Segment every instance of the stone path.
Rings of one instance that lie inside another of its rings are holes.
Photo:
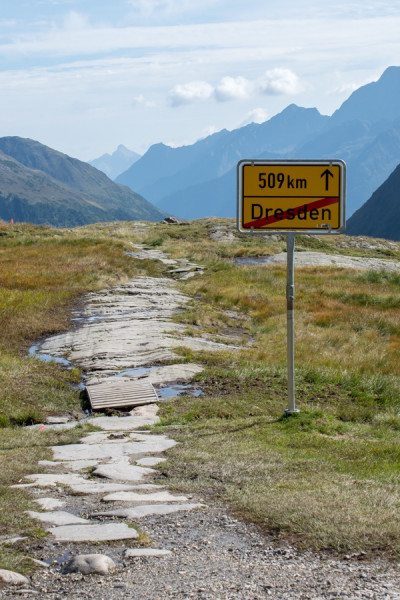
[[[138,532],[129,523],[151,514],[161,515],[201,508],[202,503],[191,503],[185,496],[175,496],[161,486],[149,483],[158,474],[152,467],[165,460],[161,455],[177,443],[163,435],[151,435],[137,431],[158,422],[156,404],[148,404],[132,410],[124,417],[90,417],[87,421],[102,431],[87,434],[79,443],[52,447],[54,461],[42,461],[42,465],[53,472],[26,476],[29,482],[16,485],[17,488],[50,489],[66,486],[73,494],[96,495],[108,505],[106,510],[92,511],[89,519],[64,511],[60,511],[57,499],[38,497],[38,501],[44,512],[31,511],[30,515],[45,524],[47,531],[59,541],[100,541],[138,538]],[[69,332],[51,337],[38,346],[37,353],[66,358],[83,369],[86,383],[96,384],[112,382],[117,375],[131,380],[147,379],[159,387],[177,381],[186,381],[203,368],[196,364],[172,364],[153,367],[155,361],[172,361],[178,357],[172,348],[184,345],[194,349],[216,349],[225,348],[224,344],[183,336],[184,327],[171,321],[172,314],[190,300],[178,292],[170,279],[141,277],[118,287],[89,295],[85,307],[76,319],[77,326]],[[160,260],[169,265],[173,273],[188,275],[202,272],[198,265],[170,259],[160,251],[141,249],[134,256]],[[72,425],[63,419],[57,424],[52,418],[51,423],[35,426],[39,428],[67,428]],[[113,521],[105,523],[103,517]]]
[[[87,434],[76,444],[53,447],[53,461],[40,461],[50,472],[26,476],[28,481],[14,486],[23,489],[28,488],[34,495],[41,511],[29,511],[30,516],[38,520],[57,542],[99,542],[137,539],[140,535],[132,523],[150,515],[167,515],[205,507],[201,502],[190,502],[187,497],[172,494],[165,487],[151,483],[157,473],[153,467],[164,460],[163,453],[177,443],[163,435],[152,435],[138,430],[158,423],[156,403],[137,407],[122,417],[91,417],[84,420],[99,428],[99,432]],[[130,379],[147,379],[160,389],[177,381],[186,382],[203,369],[200,365],[172,363],[180,357],[172,349],[184,345],[193,349],[222,349],[226,345],[199,338],[183,337],[184,327],[171,321],[172,314],[190,300],[178,292],[170,279],[141,277],[118,287],[89,295],[84,308],[75,319],[76,326],[69,332],[49,338],[36,347],[36,354],[64,358],[83,369],[85,385],[112,382],[117,375]],[[168,259],[161,251],[139,249],[137,257],[161,260],[168,265],[175,276],[182,279],[202,272],[201,267],[187,261]],[[74,495],[73,511],[59,510],[67,504],[71,504],[71,494],[80,494],[85,501],[89,496],[96,498],[86,518],[79,515],[88,512],[84,500],[82,507]],[[34,427],[43,430],[47,428],[66,429],[77,424],[62,417]],[[130,555],[162,556],[170,552],[161,548],[133,548]],[[173,364],[153,366],[161,361]],[[62,488],[64,500],[58,499]],[[100,510],[101,501],[108,508]]]
[[[158,422],[157,404],[135,407],[123,417],[91,417],[86,420],[100,429],[85,435],[78,444],[53,447],[53,460],[40,463],[49,472],[31,475],[16,487],[29,490],[39,507],[29,515],[40,521],[50,536],[41,542],[26,542],[26,550],[40,567],[30,580],[0,570],[0,597],[42,596],[51,600],[90,598],[94,600],[188,598],[208,599],[305,598],[372,598],[399,599],[398,586],[400,582],[395,566],[380,564],[363,564],[358,556],[342,561],[281,546],[270,536],[262,535],[256,528],[233,519],[222,508],[205,506],[201,499],[175,494],[165,486],[153,483],[158,474],[154,467],[165,459],[164,454],[177,443],[166,435],[154,435],[142,429]],[[160,390],[178,380],[185,382],[202,369],[198,364],[177,364],[174,347],[184,345],[196,349],[221,349],[224,344],[183,336],[183,328],[170,320],[171,314],[189,300],[174,289],[170,280],[143,277],[113,289],[90,295],[83,312],[78,314],[75,328],[68,333],[52,337],[41,344],[39,352],[66,357],[85,370],[85,383],[106,382],[117,376],[132,378],[146,377]],[[60,428],[72,426],[64,417],[38,427]],[[158,252],[152,257],[166,261],[174,271],[184,268]],[[172,363],[154,367],[154,362],[161,360]],[[190,265],[190,273],[201,272],[200,268]],[[102,576],[93,579],[92,572]]]
[[[353,257],[341,255],[330,255],[320,252],[295,252],[295,267],[310,266],[324,266],[341,267],[353,269],[396,272],[400,272],[400,262],[387,259],[360,257]],[[268,264],[286,264],[287,260],[287,253],[279,253],[268,258]]]

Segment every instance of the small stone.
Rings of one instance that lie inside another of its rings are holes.
[[[0,583],[17,586],[22,585],[29,585],[29,580],[24,576],[18,573],[3,569],[0,569]]]
[[[71,419],[69,416],[65,415],[66,416],[48,416],[46,419],[46,423],[51,424],[63,424],[67,423],[71,421]]]
[[[49,564],[43,561],[30,557],[30,560],[35,564],[38,566],[45,568],[49,568],[50,566]]]
[[[137,548],[133,549],[128,549],[124,551],[124,557],[127,558],[150,557],[160,557],[170,555],[173,553],[169,550],[162,549],[146,548]]]
[[[64,568],[62,573],[75,573],[88,574],[93,573],[105,575],[116,568],[116,564],[109,556],[98,554],[90,554],[88,555],[78,555],[71,559]]]

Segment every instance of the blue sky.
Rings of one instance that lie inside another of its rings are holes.
[[[15,135],[32,138],[77,158],[88,160],[114,150],[120,142],[140,154],[157,141],[173,145],[187,144],[222,128],[233,129],[249,122],[266,120],[293,102],[301,106],[315,106],[324,114],[330,114],[359,86],[377,79],[388,66],[400,64],[400,0],[338,0],[331,4],[321,0],[200,0],[14,0],[2,3],[0,14],[0,136]]]

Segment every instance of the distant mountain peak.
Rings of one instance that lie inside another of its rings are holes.
[[[23,221],[40,224],[49,224],[62,227],[105,221],[142,219],[156,222],[165,215],[132,190],[112,182],[106,175],[87,163],[71,157],[33,140],[16,137],[2,137],[0,141],[0,218],[17,222]]]
[[[106,153],[98,158],[88,162],[93,166],[106,174],[110,179],[115,180],[118,176],[125,171],[140,158],[140,155],[132,151],[122,144],[119,144],[116,150],[111,154]]]
[[[378,80],[362,86],[353,92],[350,96],[332,116],[332,123],[338,123],[357,119],[364,120],[374,123],[386,120],[393,120],[400,117],[400,66],[391,66],[386,69]]]

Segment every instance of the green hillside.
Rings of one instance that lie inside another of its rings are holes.
[[[165,215],[140,196],[125,186],[113,183],[106,175],[88,164],[68,156],[32,140],[14,137],[0,138],[0,218],[17,222],[28,222],[38,224],[47,224],[59,227],[68,227],[90,223],[117,220],[141,220],[158,221]]]

